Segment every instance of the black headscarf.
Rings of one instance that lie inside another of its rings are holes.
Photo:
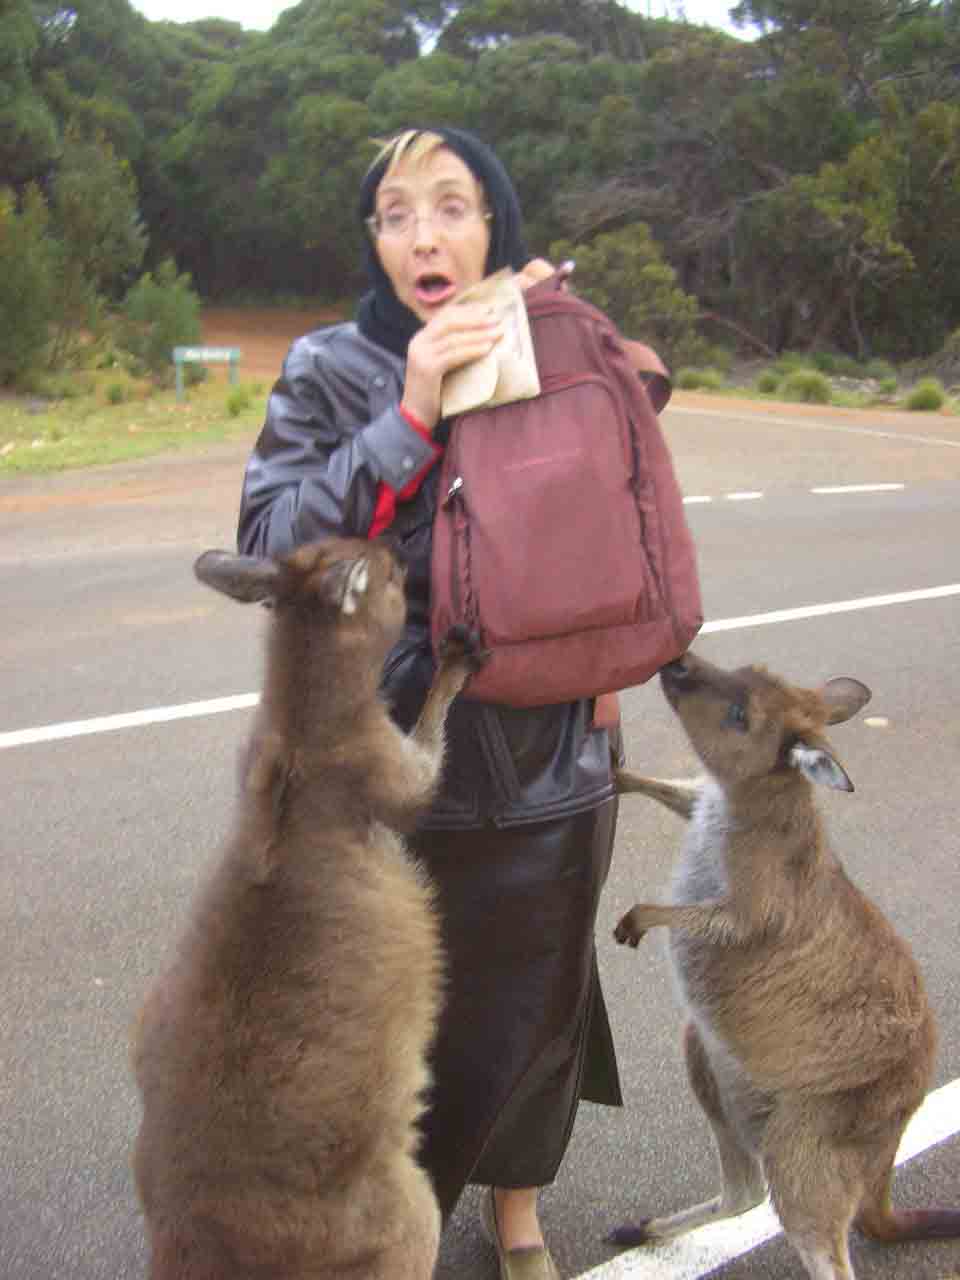
[[[466,131],[445,127],[433,127],[420,131],[434,133],[443,138],[446,145],[462,159],[483,187],[488,207],[493,216],[490,221],[490,243],[485,269],[486,275],[507,266],[519,271],[529,258],[522,236],[520,207],[514,187],[501,162],[487,145]],[[357,315],[358,327],[366,337],[402,357],[406,355],[407,345],[423,322],[398,299],[371,240],[365,239],[365,265],[373,288],[360,299]],[[374,212],[376,192],[390,158],[385,156],[366,175],[360,191],[360,214],[365,218]]]

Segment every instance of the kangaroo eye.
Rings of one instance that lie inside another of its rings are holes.
[[[723,721],[724,727],[729,727],[745,733],[749,727],[746,710],[742,704],[738,703],[732,703],[728,709]]]

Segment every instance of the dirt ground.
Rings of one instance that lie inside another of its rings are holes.
[[[271,384],[279,374],[284,357],[293,339],[311,330],[333,322],[339,318],[337,313],[319,308],[315,310],[270,308],[225,308],[211,307],[203,310],[201,318],[203,344],[210,346],[227,346],[240,348],[239,375],[242,381],[264,381]]]
[[[239,377],[241,381],[261,383],[266,392],[280,373],[283,360],[293,339],[311,330],[336,321],[343,317],[330,309],[242,308],[210,307],[204,310],[201,317],[203,342],[207,345],[239,347],[240,351]],[[824,406],[781,401],[773,402],[727,395],[720,396],[707,393],[674,390],[673,403],[678,406],[731,413],[775,413],[782,416],[817,418],[823,415]],[[875,421],[878,415],[893,417],[898,412],[891,407],[875,405],[867,409],[842,408],[834,405],[829,410],[834,417]],[[213,365],[208,368],[209,375],[224,380],[228,377],[225,365]],[[905,421],[917,415],[906,415],[901,409],[899,416]],[[744,383],[751,379],[742,370]]]

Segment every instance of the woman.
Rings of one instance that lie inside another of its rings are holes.
[[[594,727],[591,701],[521,710],[460,700],[448,719],[449,746],[441,796],[411,844],[437,884],[447,952],[448,996],[433,1055],[434,1082],[421,1154],[446,1217],[468,1181],[490,1187],[482,1208],[506,1280],[554,1280],[559,1275],[543,1239],[537,1214],[537,1189],[553,1180],[567,1146],[580,1096],[619,1106],[619,1079],[597,975],[593,933],[599,897],[608,870],[616,813],[607,731]],[[408,624],[385,668],[382,686],[398,723],[409,728],[417,715],[433,670],[429,636],[429,557],[438,468],[448,429],[439,412],[443,374],[487,353],[501,336],[497,321],[483,304],[446,306],[455,294],[503,266],[513,267],[527,285],[552,272],[543,260],[527,261],[516,194],[499,161],[485,145],[461,130],[404,131],[384,146],[361,186],[361,210],[369,230],[366,254],[372,289],[361,300],[356,320],[310,333],[293,344],[269,402],[266,421],[246,471],[239,523],[240,551],[270,555],[322,536],[387,534],[407,567]]]

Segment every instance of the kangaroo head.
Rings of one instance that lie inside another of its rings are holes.
[[[356,539],[331,539],[302,546],[291,553],[273,558],[259,558],[212,550],[200,556],[193,567],[200,581],[242,603],[260,602],[280,611],[293,611],[315,625],[348,626],[357,642],[364,635],[386,651],[399,637],[407,614],[404,587],[405,573],[386,544]]]
[[[854,786],[822,733],[826,725],[845,722],[870,701],[871,691],[858,680],[846,677],[835,678],[816,691],[792,686],[762,667],[752,666],[726,671],[690,653],[661,669],[661,686],[702,763],[722,784],[735,785],[788,770],[797,770],[811,781],[850,792]]]

